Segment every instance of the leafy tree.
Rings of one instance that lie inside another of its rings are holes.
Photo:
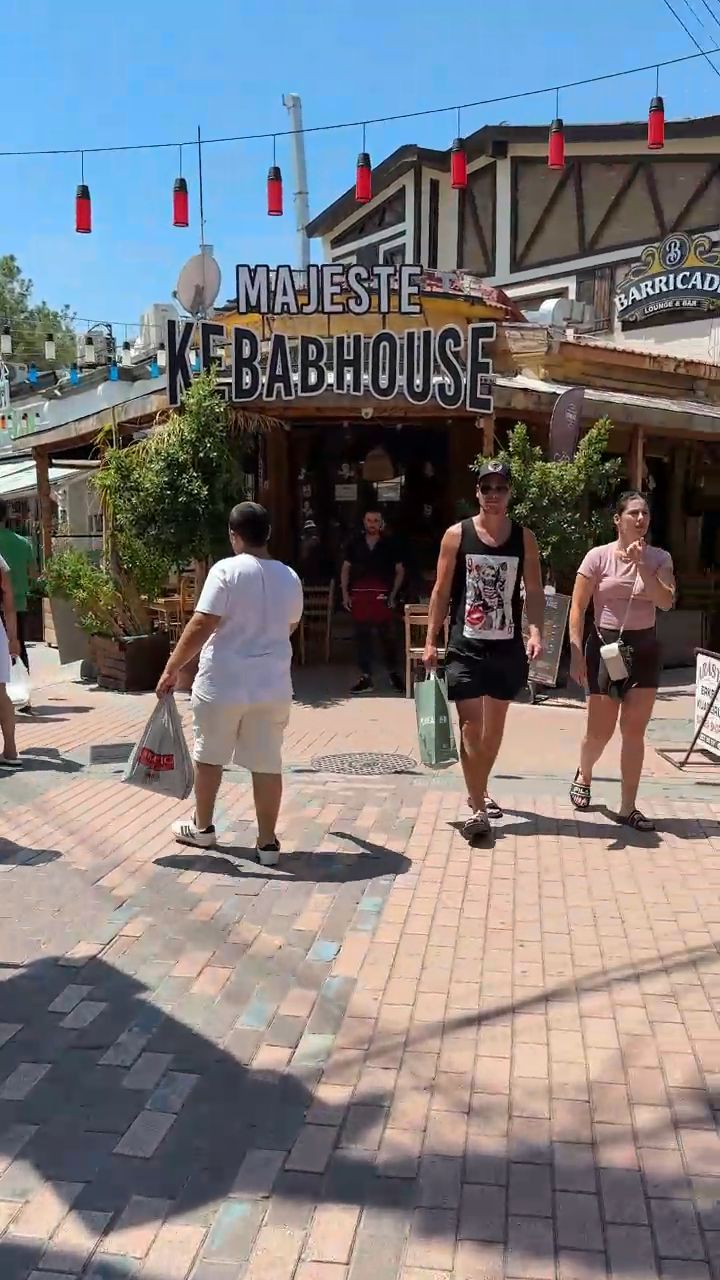
[[[507,449],[497,456],[511,468],[513,493],[513,516],[533,530],[537,538],[544,567],[556,584],[567,583],[590,546],[610,539],[612,526],[609,506],[621,474],[622,460],[608,460],[607,448],[611,427],[609,419],[601,419],[582,437],[573,460],[547,461],[540,447],[532,443],[527,426],[519,422],[510,434]],[[488,459],[478,456],[472,468],[477,471]]]
[[[29,363],[33,362],[40,368],[48,367],[44,352],[44,345],[47,334],[52,333],[56,344],[56,362],[63,365],[75,360],[75,339],[72,327],[74,317],[66,304],[58,310],[52,308],[44,301],[32,303],[33,281],[22,275],[21,269],[14,255],[2,255],[0,259],[0,328],[10,327],[13,343],[13,359]]]

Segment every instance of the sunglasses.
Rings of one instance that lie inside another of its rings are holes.
[[[506,495],[509,491],[509,485],[504,483],[500,484],[485,484],[481,483],[479,486],[479,490],[482,495],[486,495],[494,493],[501,495]]]

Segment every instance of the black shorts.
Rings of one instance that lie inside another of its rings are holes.
[[[628,674],[627,681],[611,682],[600,654],[601,643],[609,644],[618,640],[619,631],[603,628],[602,642],[594,627],[586,639],[585,652],[589,693],[606,695],[621,698],[629,689],[636,688],[658,689],[661,665],[661,653],[655,629],[630,630],[623,632],[622,643]]]
[[[508,645],[504,641],[501,648],[488,641],[485,648],[478,654],[471,655],[448,649],[446,668],[449,699],[457,703],[482,697],[489,697],[503,701],[513,701],[527,684],[529,666],[523,643]]]

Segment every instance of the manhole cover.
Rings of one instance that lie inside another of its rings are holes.
[[[90,746],[89,765],[125,764],[130,759],[135,743],[110,743]]]
[[[371,775],[394,774],[415,772],[417,768],[416,762],[412,758],[400,755],[366,752],[313,757],[310,764],[313,771],[352,775]]]

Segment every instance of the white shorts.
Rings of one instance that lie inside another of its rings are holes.
[[[235,763],[253,773],[278,774],[282,773],[282,749],[284,732],[289,720],[291,704],[285,700],[251,704],[221,704],[192,697],[192,706],[194,729],[193,760],[198,763],[224,766],[234,759]]]

